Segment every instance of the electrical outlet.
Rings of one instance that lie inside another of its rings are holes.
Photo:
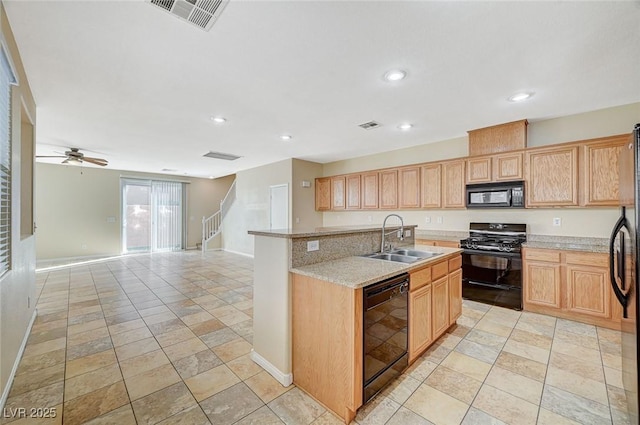
[[[369,215],[367,218],[369,223],[372,223],[372,216]]]
[[[81,248],[82,250],[86,250],[87,248],[87,244],[81,244]]]
[[[557,217],[553,218],[553,226],[561,226],[561,218]]]
[[[295,221],[297,225],[300,221],[300,218],[298,217],[296,217]]]
[[[315,240],[313,241],[308,241],[307,244],[307,251],[309,252],[314,251],[318,251],[319,249],[319,240]]]
[[[443,222],[443,218],[442,216],[438,216],[437,218],[437,222],[438,224],[442,224]]]
[[[431,223],[431,218],[432,217],[429,216],[425,217],[425,223]]]
[[[403,233],[405,233],[405,237],[411,237],[412,233],[413,232],[409,229],[408,229]]]

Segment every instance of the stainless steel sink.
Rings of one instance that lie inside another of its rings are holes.
[[[391,253],[378,253],[374,254],[370,254],[365,257],[371,258],[397,262],[408,263],[412,263],[417,261],[421,259],[421,258],[413,256],[403,255]]]
[[[429,252],[416,250],[406,249],[397,249],[390,252],[390,254],[394,254],[408,256],[417,257],[421,259],[431,258],[435,256],[442,255],[441,253]]]

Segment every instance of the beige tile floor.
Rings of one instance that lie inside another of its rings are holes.
[[[124,257],[37,273],[38,314],[3,413],[8,416],[18,408],[56,408],[56,418],[35,420],[3,417],[0,423],[25,424],[266,424],[339,424],[338,419],[294,386],[285,389],[249,358],[252,339],[252,259],[223,252],[191,252]],[[625,419],[620,367],[620,338],[616,332],[555,318],[503,309],[466,301],[457,327],[448,333],[393,384],[357,413],[356,423],[399,425],[426,424],[625,424]]]

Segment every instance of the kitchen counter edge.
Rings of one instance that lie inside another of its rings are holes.
[[[403,273],[410,272],[453,257],[462,252],[463,249],[416,245],[415,249],[430,252],[436,252],[442,254],[431,258],[425,259],[409,264],[395,262],[358,256],[352,256],[343,258],[290,269],[290,273],[306,276],[355,289],[363,287]]]

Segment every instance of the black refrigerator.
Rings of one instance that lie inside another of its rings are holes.
[[[620,216],[613,228],[610,243],[610,275],[613,292],[622,309],[621,331],[622,349],[622,375],[627,401],[630,423],[638,424],[638,382],[639,378],[638,369],[639,348],[637,343],[638,327],[637,314],[638,310],[637,281],[639,274],[637,256],[640,251],[640,141],[640,124],[636,124],[628,144],[624,146],[621,152],[619,161],[620,171]]]

